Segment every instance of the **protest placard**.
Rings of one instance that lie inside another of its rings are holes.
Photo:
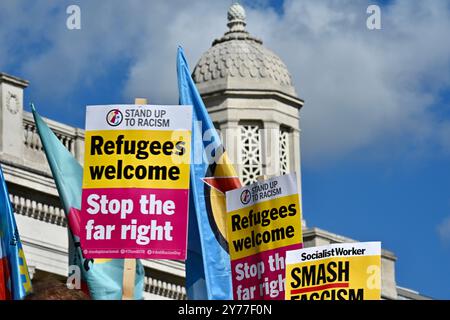
[[[381,242],[367,242],[365,243],[346,243],[301,249],[287,252],[286,259],[286,299],[291,300],[379,300],[381,296]]]
[[[86,116],[85,151],[80,233],[83,252],[86,258],[126,258],[185,259],[186,255],[188,201],[191,124],[192,106],[187,106],[113,105],[109,106],[88,106]]]
[[[297,189],[296,173],[293,173],[253,184],[243,188],[233,190],[226,193],[227,213],[227,232],[232,272],[233,291],[234,299],[241,300],[280,300],[285,298],[285,254],[287,250],[294,250],[302,247],[301,206]]]

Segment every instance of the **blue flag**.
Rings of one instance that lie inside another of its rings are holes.
[[[31,293],[32,288],[28,270],[16,223],[13,209],[10,200],[9,195],[4,177],[2,168],[0,167],[0,230],[0,300],[12,299],[15,300],[22,300],[27,294]]]
[[[234,169],[229,160],[198,91],[191,77],[188,64],[181,46],[178,50],[177,64],[179,95],[180,105],[193,105],[193,119],[189,211],[189,222],[188,251],[186,265],[186,282],[188,299],[225,299],[232,300],[233,296],[231,276],[231,268],[226,235],[226,215],[225,192],[242,186]]]
[[[69,265],[75,265],[80,268],[82,279],[82,285],[86,285],[88,290],[85,289],[92,299],[97,300],[118,300],[122,299],[122,290],[124,263],[124,259],[84,259],[80,245],[80,220],[79,211],[81,207],[82,180],[83,170],[80,164],[65,147],[47,125],[32,106],[33,115],[44,149],[49,164],[68,220],[69,230]],[[140,260],[137,259],[134,298],[137,300],[143,299],[144,269]]]

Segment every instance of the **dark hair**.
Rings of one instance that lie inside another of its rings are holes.
[[[32,293],[25,297],[25,300],[90,300],[88,295],[87,295],[81,290],[73,289],[69,289],[65,283],[56,279],[52,277],[47,277],[38,281],[33,281],[33,293]]]

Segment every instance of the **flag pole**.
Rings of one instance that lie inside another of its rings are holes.
[[[134,298],[135,279],[136,275],[136,259],[124,259],[123,283],[122,300],[133,300]],[[147,99],[141,98],[135,98],[135,105],[143,105],[147,104]]]

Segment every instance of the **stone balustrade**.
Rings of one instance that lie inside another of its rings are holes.
[[[63,144],[74,156],[80,163],[83,162],[84,150],[84,130],[66,125],[49,119],[45,119],[46,122],[58,138]],[[36,128],[32,114],[28,112],[23,112],[23,131],[24,153],[27,159],[40,161],[44,154],[43,147]]]
[[[175,300],[186,300],[186,289],[182,286],[169,283],[156,279],[149,277],[145,277],[144,282],[144,291],[160,296]]]
[[[20,196],[10,194],[10,199],[14,209],[15,213],[48,223],[54,224],[59,226],[66,227],[67,225],[67,221],[65,215],[64,210],[61,208],[46,204],[38,202],[37,201]]]

